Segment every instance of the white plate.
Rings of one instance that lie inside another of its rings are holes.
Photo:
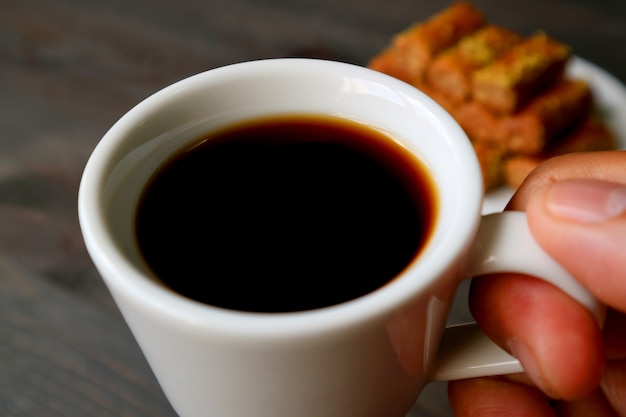
[[[620,148],[626,148],[626,86],[613,76],[601,68],[581,58],[573,57],[567,69],[567,74],[572,78],[585,80],[589,83],[596,105],[603,119],[616,135]],[[483,214],[502,211],[515,191],[509,187],[502,187],[488,193],[485,197],[483,208]]]

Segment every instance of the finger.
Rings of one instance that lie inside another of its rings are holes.
[[[626,151],[608,151],[606,152],[574,153],[552,158],[542,164],[529,175],[508,204],[507,209],[525,210],[529,199],[538,189],[556,182],[571,179],[591,179],[626,184]]]
[[[615,309],[626,312],[626,285],[624,280],[626,265],[625,249],[626,245],[626,185],[611,182],[583,179],[561,181],[536,189],[533,195],[528,198],[527,209],[529,226],[537,242],[557,261],[593,293],[599,300]]]
[[[517,340],[516,354],[529,373],[529,377],[553,397],[578,398],[594,389],[599,380],[603,368],[602,345],[596,325],[581,307],[549,285],[530,278],[510,275],[495,277],[485,277],[474,281],[472,285],[471,303],[474,314],[486,333],[502,346],[510,350],[511,340]],[[542,189],[557,182],[574,178],[590,178],[618,183],[626,183],[626,152],[602,152],[591,154],[574,154],[552,159],[542,165],[530,175],[509,203],[507,209],[526,210],[530,200]],[[561,239],[561,247],[566,249],[573,241],[552,235],[555,240]],[[604,337],[622,340],[613,332],[608,332]],[[541,224],[534,224],[533,233],[541,233]],[[578,253],[578,262],[582,264],[587,257]]]
[[[555,287],[535,278],[509,274],[502,274],[473,279],[470,295],[470,308],[477,321],[488,336],[519,359],[530,379],[550,397],[566,399],[580,398],[595,390],[601,381],[604,360],[601,334],[593,316],[570,297]]]
[[[607,367],[601,386],[605,397],[619,416],[626,416],[626,360],[620,360],[609,361]]]
[[[448,393],[450,404],[455,416],[460,417],[525,417],[529,416],[540,417],[555,417],[554,412],[541,392],[533,387],[512,382],[502,378],[479,378],[449,382]]]
[[[605,181],[616,185],[621,184],[626,185],[626,151],[599,152],[570,154],[548,160],[530,174],[508,204],[507,209],[527,210],[530,200],[534,201],[534,205],[528,210],[529,222],[534,236],[549,253],[587,286],[590,290],[594,291],[595,277],[603,276],[600,267],[605,267],[611,271],[609,277],[610,285],[608,289],[604,286],[598,289],[595,295],[603,301],[610,301],[597,292],[604,291],[611,299],[610,305],[624,312],[622,305],[626,302],[626,285],[622,285],[619,262],[623,257],[622,253],[623,243],[626,238],[624,216],[602,225],[579,225],[567,219],[553,219],[548,209],[548,203],[553,207],[569,207],[569,213],[581,211],[577,204],[586,205],[588,196],[583,191],[578,203],[569,199],[566,205],[558,201],[547,202],[546,198],[550,193],[552,198],[559,196],[558,189],[568,188],[567,183],[564,187],[561,183],[576,179]],[[602,200],[602,196],[596,195],[596,200]],[[589,195],[594,196],[593,187]],[[570,187],[570,195],[575,194]],[[593,255],[595,259],[590,259],[588,255]],[[624,191],[620,191],[623,198]],[[615,288],[620,291],[614,293]],[[561,231],[567,232],[564,236]],[[584,271],[582,276],[577,275]]]

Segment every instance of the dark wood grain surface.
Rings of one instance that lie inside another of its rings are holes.
[[[84,249],[77,221],[76,200],[80,174],[89,154],[102,135],[129,108],[153,92],[183,77],[222,65],[259,58],[291,56],[324,57],[363,65],[387,44],[393,34],[447,6],[450,2],[435,0],[111,0],[0,0],[0,416],[18,417],[96,416],[103,417],[170,417],[174,415]],[[540,29],[571,45],[575,53],[605,68],[626,82],[626,3],[622,0],[531,0],[523,1],[475,0],[490,20],[527,34]],[[433,384],[426,389],[410,416],[450,416],[444,384]],[[469,318],[464,300],[467,287],[463,285],[451,321],[461,321]]]

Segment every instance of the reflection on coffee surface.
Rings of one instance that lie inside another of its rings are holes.
[[[189,298],[223,308],[256,312],[283,312],[309,310],[337,304],[368,294],[392,280],[415,258],[427,241],[435,220],[436,198],[430,178],[421,164],[400,145],[381,132],[354,122],[328,117],[302,115],[276,117],[246,122],[212,134],[170,159],[155,173],[142,194],[136,215],[136,236],[140,250],[151,269],[171,289]]]

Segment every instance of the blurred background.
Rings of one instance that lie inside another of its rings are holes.
[[[100,416],[105,417],[174,416],[84,249],[77,220],[76,199],[81,172],[89,154],[106,130],[136,103],[165,86],[190,75],[226,64],[262,58],[295,56],[327,58],[362,65],[386,46],[394,34],[450,5],[448,0],[85,0],[0,0],[0,415],[15,417]],[[626,3],[622,0],[529,0],[523,1],[474,0],[490,21],[528,35],[540,29],[572,47],[574,53],[604,68],[622,81],[626,81]],[[410,416],[450,416],[445,384],[432,384],[425,391]],[[450,322],[471,320],[465,304],[468,284],[463,284]]]

